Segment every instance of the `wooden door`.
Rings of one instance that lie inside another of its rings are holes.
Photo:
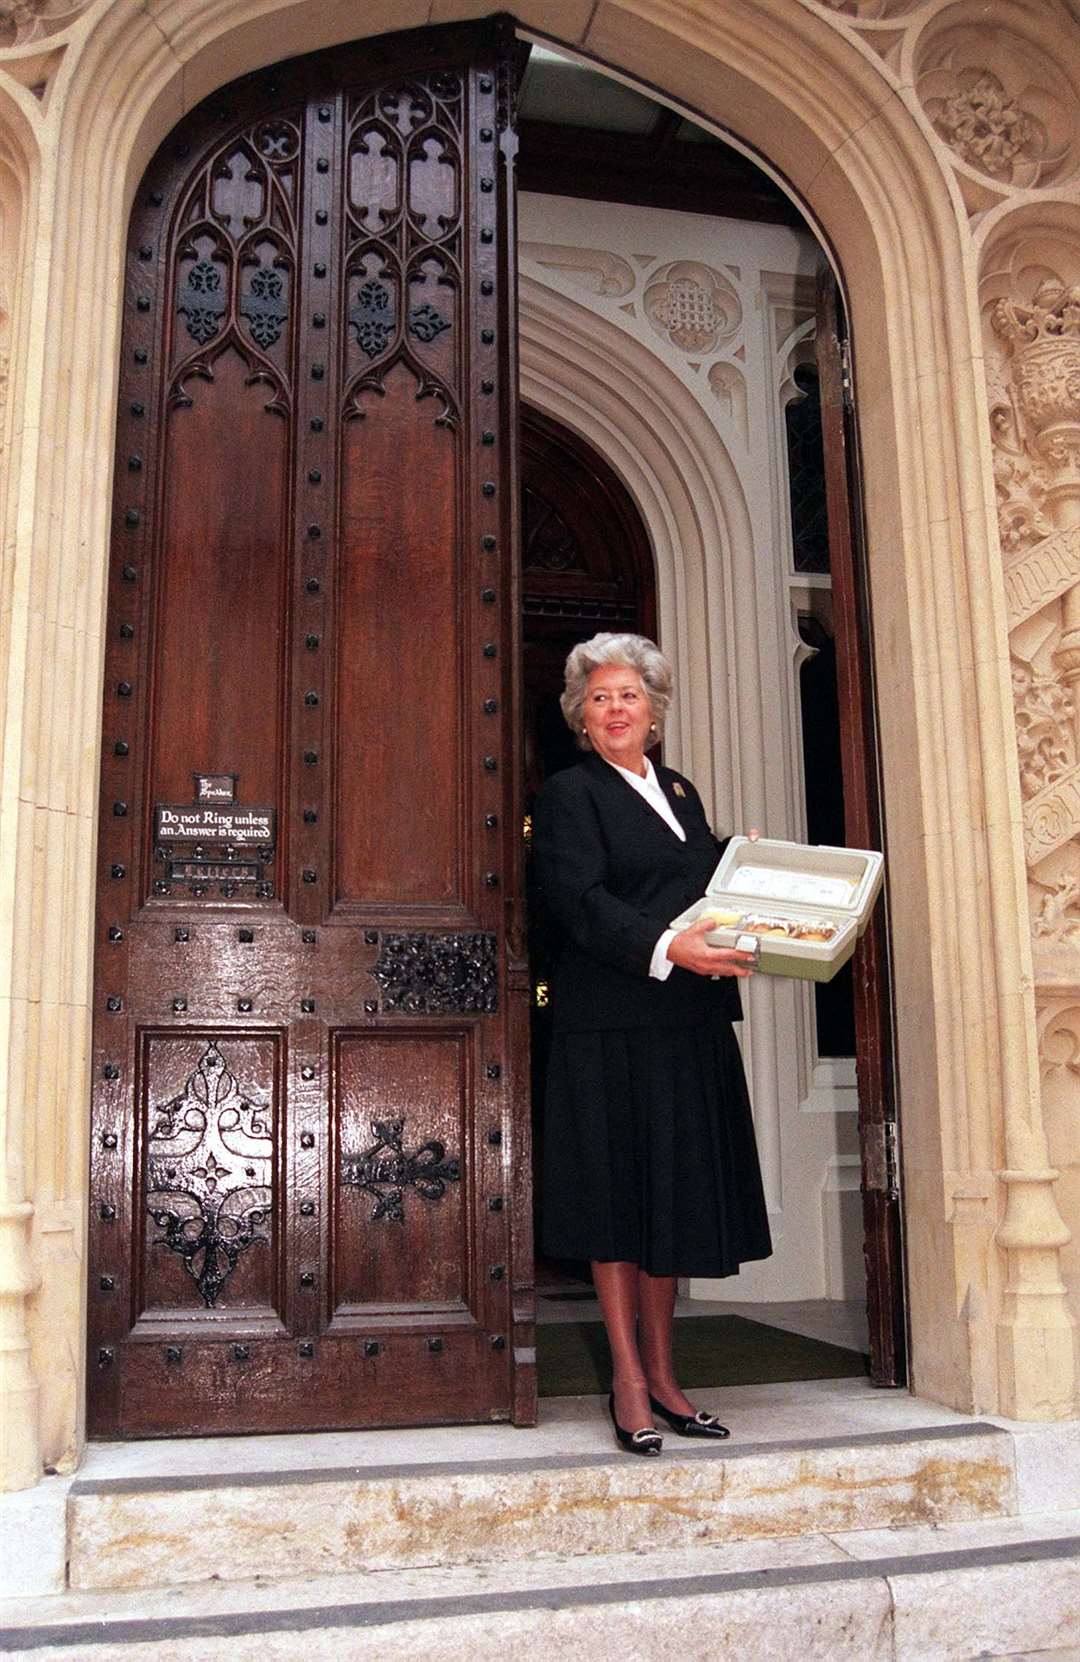
[[[832,589],[846,842],[851,847],[884,848],[868,583],[860,506],[857,441],[849,343],[841,298],[832,271],[823,266],[818,283],[816,347],[820,380],[829,555]],[[871,1382],[881,1386],[903,1385],[907,1376],[907,1346],[897,1133],[897,1099],[886,893],[852,960],[867,1297]]]
[[[225,89],[185,119],[156,155],[136,195],[127,253],[104,716],[93,1063],[89,1426],[96,1437],[534,1418],[526,1005],[519,838],[513,212],[512,37],[502,26],[470,26],[393,36],[278,66]]]

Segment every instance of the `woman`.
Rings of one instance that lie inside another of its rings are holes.
[[[637,635],[601,633],[574,648],[567,659],[562,710],[586,755],[582,763],[551,776],[535,801],[533,845],[538,893],[557,928],[562,954],[552,980],[553,1034],[545,1116],[544,1247],[550,1255],[590,1259],[613,1359],[613,1391],[608,1405],[620,1446],[641,1454],[659,1454],[662,1440],[650,1421],[656,1414],[681,1435],[727,1437],[716,1416],[694,1408],[678,1386],[671,1353],[677,1276],[723,1277],[772,1251],[744,1074],[731,1023],[742,1016],[737,981],[750,973],[751,955],[706,944],[707,919],[675,934],[668,922],[704,892],[723,847],[713,836],[693,784],[667,767],[653,768],[645,750],[660,741],[671,696],[671,669],[653,642]]]

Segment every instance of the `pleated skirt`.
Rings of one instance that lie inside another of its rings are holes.
[[[722,1277],[734,1274],[742,1263],[770,1256],[771,1243],[750,1105],[739,1048],[730,1021],[718,1017],[711,1026],[555,1033],[552,1044],[545,1101],[542,1236],[545,1253],[553,1257],[632,1261],[653,1275]]]

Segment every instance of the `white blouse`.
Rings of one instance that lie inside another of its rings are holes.
[[[613,763],[609,763],[664,820],[681,841],[686,842],[686,833],[679,823],[661,786],[655,769],[650,759],[645,757],[646,772],[644,777]],[[667,928],[660,936],[652,953],[649,973],[651,977],[665,981],[675,966],[667,955],[668,947],[676,932]]]

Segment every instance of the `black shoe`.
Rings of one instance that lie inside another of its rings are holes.
[[[677,1434],[681,1436],[726,1439],[731,1435],[729,1429],[720,1423],[717,1416],[704,1410],[699,1410],[691,1415],[678,1414],[668,1409],[650,1394],[649,1400],[652,1410],[664,1419]]]
[[[609,1412],[619,1445],[627,1452],[648,1456],[658,1456],[662,1449],[662,1437],[653,1426],[629,1432],[619,1425],[615,1413],[614,1396],[612,1392],[609,1396]]]

